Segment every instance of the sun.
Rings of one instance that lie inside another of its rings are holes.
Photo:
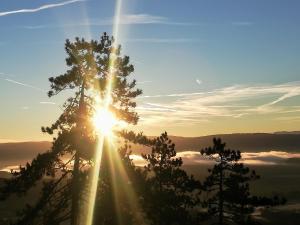
[[[106,136],[108,136],[112,135],[112,132],[115,126],[116,127],[119,123],[119,122],[116,118],[113,113],[108,110],[104,108],[97,108],[93,117],[93,123],[98,132]]]

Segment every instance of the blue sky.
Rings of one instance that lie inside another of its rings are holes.
[[[297,130],[300,124],[299,83],[300,59],[300,13],[300,2],[296,0],[224,0],[220,1],[202,0],[183,1],[179,0],[124,0],[122,4],[122,12],[120,28],[120,42],[123,47],[123,53],[130,56],[135,68],[135,78],[140,82],[138,86],[144,90],[144,97],[140,98],[138,108],[141,118],[140,125],[136,128],[152,135],[156,135],[165,130],[175,135],[196,136],[207,134],[241,132],[270,132],[280,130]],[[49,88],[48,77],[58,75],[66,70],[65,63],[64,40],[68,38],[72,39],[76,36],[88,38],[97,38],[105,31],[111,33],[115,5],[115,1],[77,0],[66,1],[62,0],[35,1],[3,0],[0,4],[0,99],[1,105],[0,140],[43,140],[49,138],[40,132],[40,127],[52,123],[61,111],[60,106],[67,95],[48,99],[46,93]]]

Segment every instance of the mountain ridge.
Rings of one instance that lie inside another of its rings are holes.
[[[270,133],[244,133],[222,134],[211,135],[195,137],[186,137],[170,135],[170,139],[175,143],[177,152],[186,151],[199,151],[203,148],[212,145],[212,138],[220,138],[225,142],[229,148],[246,152],[256,152],[276,150],[279,151],[296,152],[300,152],[300,132],[296,131],[292,132],[283,132],[285,133],[280,132]],[[0,161],[22,159],[30,160],[38,154],[51,148],[52,143],[47,141],[35,142],[37,141],[32,141],[28,142],[20,142],[0,143]],[[132,148],[133,153],[144,153],[149,151],[149,148],[138,145],[133,145]]]

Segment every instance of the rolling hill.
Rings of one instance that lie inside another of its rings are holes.
[[[213,137],[219,137],[226,142],[228,147],[246,152],[257,152],[274,150],[292,152],[300,152],[300,132],[279,132],[277,133],[252,133],[230,134],[213,135],[198,137],[188,137],[170,136],[170,137],[176,145],[176,149],[178,152],[185,151],[198,151],[207,146],[211,146]],[[7,143],[0,143],[0,165],[2,161],[30,160],[39,153],[43,152],[51,148],[51,142],[29,142]],[[137,145],[132,147],[133,153],[147,152],[149,148]]]
[[[199,151],[203,148],[212,145],[213,138],[220,138],[226,143],[229,148],[242,151],[243,152],[259,152],[275,150],[277,151],[296,152],[300,152],[300,133],[288,132],[282,133],[247,133],[227,134],[213,135],[197,137],[191,137],[169,136],[175,144],[177,152],[188,151]],[[140,146],[133,146],[133,152],[143,152],[147,151],[147,148]]]

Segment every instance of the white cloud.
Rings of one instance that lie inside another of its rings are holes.
[[[286,160],[292,158],[300,158],[300,153],[291,153],[280,151],[271,151],[267,152],[260,152],[250,153],[248,152],[242,153],[242,158],[241,162],[246,163],[244,164],[266,165],[271,165],[286,164]],[[184,152],[179,152],[177,153],[177,157],[181,157],[184,165],[204,165],[211,164],[214,162],[213,161],[201,155],[200,152],[192,151],[182,151]],[[142,166],[146,165],[146,161],[139,155],[131,155],[130,157],[137,166]]]
[[[119,23],[121,25],[143,25],[158,24],[163,25],[186,26],[196,26],[199,24],[194,23],[190,23],[174,22],[170,21],[167,17],[160,16],[147,14],[124,14],[120,16]],[[104,18],[102,19],[91,19],[88,21],[80,22],[69,24],[52,25],[50,24],[30,25],[24,26],[21,28],[29,29],[33,29],[56,28],[64,27],[87,26],[110,26],[114,23],[114,19],[112,18]],[[148,42],[150,41],[155,42],[165,42],[170,39],[157,39],[153,38],[155,39],[136,39],[142,42]],[[182,39],[177,39],[176,41],[186,42],[186,40]]]
[[[134,39],[129,39],[124,41],[127,42],[134,42],[151,43],[167,43],[171,44],[182,43],[199,42],[200,41],[199,39],[183,38],[136,38]]]
[[[152,81],[146,81],[148,80],[144,81],[140,81],[136,82],[138,84],[143,84],[152,83]]]
[[[252,86],[240,85],[236,85],[213,90],[206,92],[199,92],[150,95],[143,96],[139,98],[140,104],[138,111],[144,119],[142,123],[161,125],[161,123],[171,123],[175,125],[179,124],[185,121],[192,121],[195,123],[199,122],[200,123],[210,121],[217,117],[224,117],[239,118],[251,115],[269,115],[284,116],[283,114],[293,113],[298,112],[300,108],[296,108],[292,106],[284,105],[279,103],[293,97],[300,96],[300,82],[292,82],[294,83],[289,83],[274,85],[256,85]],[[151,99],[151,106],[148,101]]]
[[[150,95],[145,95],[138,98],[155,98],[170,97],[182,97],[191,96],[195,96],[203,94],[206,94],[203,92],[195,92],[191,93],[180,93],[166,94]]]
[[[200,85],[203,83],[202,80],[198,79],[196,79],[196,83]]]
[[[133,154],[131,156],[130,154],[130,159],[132,159],[135,165],[138,166],[145,166],[146,164],[146,162],[142,156]]]
[[[184,22],[175,22],[170,20],[169,18],[161,16],[148,14],[124,14],[122,15],[121,15],[119,20],[119,24],[127,25],[152,24],[170,25],[181,26],[197,26],[200,25],[196,23]],[[114,22],[113,18],[108,18],[110,19],[95,20],[91,20],[89,25],[110,25]]]
[[[65,1],[60,3],[48,4],[40,6],[40,7],[28,9],[21,9],[9,11],[0,12],[0,16],[5,16],[13,14],[28,13],[32,13],[48,9],[53,8],[59,7],[62,6],[79,2],[82,2],[86,0],[68,0],[70,1]]]
[[[300,86],[296,86],[298,87],[291,88],[290,91],[289,89],[287,93],[281,96],[275,100],[267,104],[268,105],[273,105],[285,100],[292,97],[299,96],[300,94]]]
[[[248,152],[242,153],[242,158],[241,162],[245,163],[247,165],[284,165],[288,165],[286,160],[293,158],[300,158],[300,153],[291,153],[280,151],[270,151],[268,152],[262,152],[250,153]],[[181,157],[184,165],[206,165],[204,166],[212,165],[214,162],[206,157],[202,156],[200,152],[192,151],[185,151],[177,153],[176,157]],[[133,161],[136,166],[145,166],[147,163],[141,155],[133,154],[129,156]],[[18,165],[9,165],[0,167],[0,171],[6,171],[10,173],[11,169],[16,170],[20,169]],[[0,139],[0,143],[8,142],[12,142],[15,140],[4,139]],[[19,163],[22,164],[22,162]]]
[[[19,171],[20,170],[20,166],[18,165],[12,165],[10,166],[6,166],[2,168],[0,168],[0,171],[5,172],[11,173],[9,172],[13,171]]]
[[[125,14],[120,16],[120,24],[155,24],[170,25],[189,26],[195,26],[200,25],[196,23],[184,22],[177,22],[171,21],[166,17],[154,15],[146,14]]]
[[[124,14],[126,15],[121,15],[120,22],[122,24],[156,24],[167,23],[168,21],[169,20],[165,17],[153,15],[145,14]]]
[[[300,154],[298,153],[291,153],[280,151],[268,151],[270,152],[266,152],[248,153],[249,152],[242,153],[242,160],[244,163],[251,164],[262,164],[271,165],[278,164],[282,164],[287,163],[284,161],[290,158],[300,158]]]
[[[122,14],[121,16],[120,14],[119,24],[124,25],[132,25],[137,24],[135,25],[142,24],[168,24],[169,22],[168,23],[169,20],[165,17],[155,15],[145,14]],[[104,19],[90,19],[90,20],[83,23],[71,24],[69,25],[80,26],[104,26],[111,25],[115,22],[113,18],[106,18]]]
[[[43,104],[55,105],[57,103],[53,102],[46,101],[42,101],[38,103]]]
[[[139,106],[135,108],[141,112],[142,111],[160,111],[158,112],[165,111],[173,112],[177,110],[174,110],[163,107],[159,108],[161,107],[147,107]]]

